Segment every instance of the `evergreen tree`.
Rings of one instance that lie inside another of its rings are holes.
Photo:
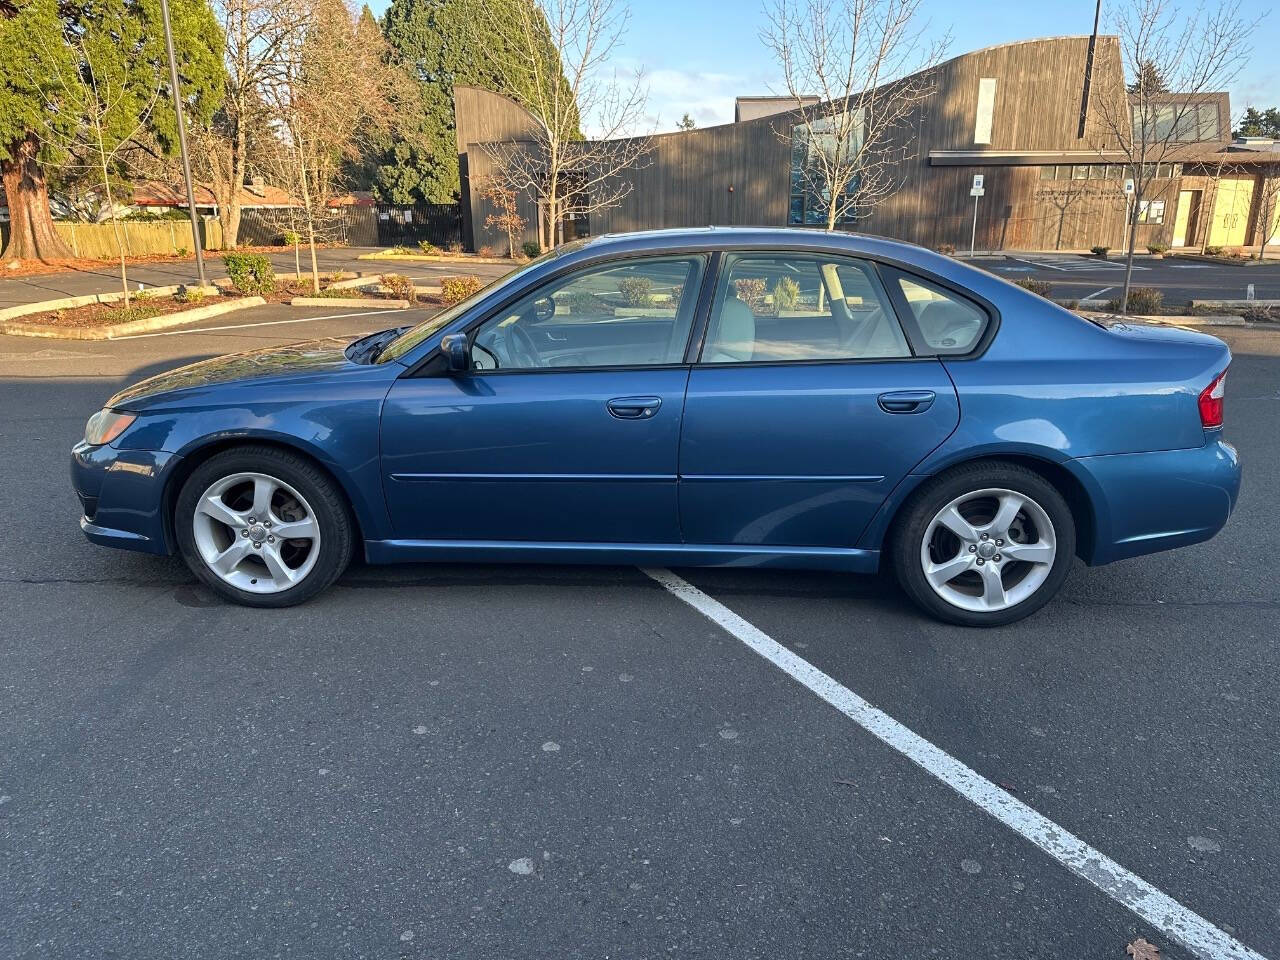
[[[696,128],[696,122],[687,111],[676,124],[677,130],[682,131],[689,131]]]
[[[1137,76],[1129,86],[1129,93],[1141,93],[1152,94],[1168,92],[1166,83],[1160,69],[1157,64],[1149,60],[1144,60],[1139,64]]]
[[[508,7],[533,0],[392,0],[383,20],[383,30],[395,59],[417,81],[418,101],[401,120],[400,137],[385,142],[372,177],[374,192],[385,202],[404,204],[416,202],[447,203],[455,201],[460,190],[453,106],[453,86],[472,85],[511,96],[519,92],[508,88],[493,65],[494,56],[518,63],[521,57],[514,51],[512,33],[477,36],[477,3],[486,5],[485,21],[495,17],[495,8]],[[547,63],[560,72],[547,30]],[[528,84],[533,85],[534,68],[528,64],[523,72]],[[487,54],[476,48],[481,41],[490,49]]]
[[[2,260],[70,257],[70,252],[54,231],[49,207],[45,167],[54,162],[83,166],[84,158],[76,157],[77,130],[89,122],[82,96],[89,80],[108,81],[117,92],[111,109],[96,118],[111,125],[105,136],[143,128],[165,154],[176,149],[176,123],[168,80],[167,61],[159,0],[22,0],[0,6],[0,76],[5,81],[0,87],[0,165],[11,221],[11,233]],[[205,0],[172,0],[170,13],[186,111],[197,121],[207,119],[217,105],[223,84],[222,35]]]
[[[1233,132],[1233,136],[1238,137],[1242,136],[1280,138],[1280,110],[1274,107],[1261,111],[1250,105],[1241,119],[1239,128]]]

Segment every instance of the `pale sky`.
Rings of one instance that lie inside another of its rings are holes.
[[[642,66],[649,89],[648,107],[653,130],[670,131],[686,111],[703,127],[733,121],[734,96],[783,92],[770,54],[758,37],[765,18],[758,0],[631,0],[631,21],[617,57],[617,70],[629,73]],[[990,0],[980,5],[924,0],[922,9],[936,35],[951,34],[950,56],[1005,42],[1047,36],[1090,33],[1095,3],[1058,0]],[[1271,0],[1239,0],[1237,14],[1248,21],[1266,15],[1253,38],[1253,60],[1230,87],[1233,116],[1250,104],[1261,107],[1280,106],[1280,16],[1271,13]],[[381,15],[387,0],[370,4]],[[1103,13],[1104,33],[1108,8],[1104,0]]]

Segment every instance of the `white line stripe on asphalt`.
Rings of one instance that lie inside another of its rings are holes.
[[[314,317],[307,317],[284,320],[237,324],[188,329],[180,329],[112,338],[118,341],[165,336],[190,335],[238,329],[282,325],[385,314],[397,314],[403,311],[381,309],[371,311]]]
[[[1067,868],[1204,960],[1261,960],[1265,958],[1041,814],[871,704],[783,646],[730,609],[666,569],[642,568],[644,573],[883,742],[1032,843]]]
[[[1080,298],[1083,300],[1092,300],[1101,298],[1102,295],[1114,289],[1114,287],[1108,287],[1097,291],[1096,292]]]

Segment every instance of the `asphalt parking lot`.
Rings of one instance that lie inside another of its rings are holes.
[[[1153,258],[1139,255],[1135,260],[1132,285],[1160,289],[1167,305],[1183,305],[1193,299],[1249,299],[1249,286],[1254,286],[1253,299],[1280,299],[1280,260],[1248,265],[1215,263],[1180,257]],[[1032,277],[1050,282],[1055,299],[1117,299],[1124,285],[1125,261],[1117,254],[1106,260],[1073,254],[981,255],[972,261],[974,265],[1009,280]]]
[[[1229,527],[1209,544],[1092,570],[1078,565],[1058,600],[1027,621],[994,631],[962,630],[923,619],[887,579],[818,573],[682,570],[675,573],[780,646],[772,660],[747,645],[741,624],[718,625],[636,568],[454,566],[354,567],[316,602],[286,611],[253,611],[220,604],[175,561],[100,549],[82,540],[66,460],[87,416],[120,385],[200,357],[315,336],[349,336],[406,321],[405,313],[289,310],[280,306],[123,341],[83,343],[0,337],[0,446],[6,464],[0,499],[0,871],[0,957],[34,957],[609,957],[1126,958],[1125,945],[1143,936],[1168,959],[1195,956],[1168,931],[1125,906],[1143,897],[1133,883],[1103,892],[778,668],[808,665],[1198,916],[1200,956],[1280,957],[1280,580],[1274,570],[1280,535],[1280,332],[1224,328],[1235,355],[1227,390],[1227,435],[1243,452],[1245,491]]]

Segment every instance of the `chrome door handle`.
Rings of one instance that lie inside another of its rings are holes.
[[[930,408],[936,398],[934,391],[920,390],[907,390],[882,393],[878,398],[878,403],[882,410],[888,413],[918,413],[923,412]]]
[[[642,397],[631,397],[617,398],[607,401],[606,406],[610,414],[616,418],[635,420],[652,418],[658,411],[662,403],[661,397],[646,396]]]

